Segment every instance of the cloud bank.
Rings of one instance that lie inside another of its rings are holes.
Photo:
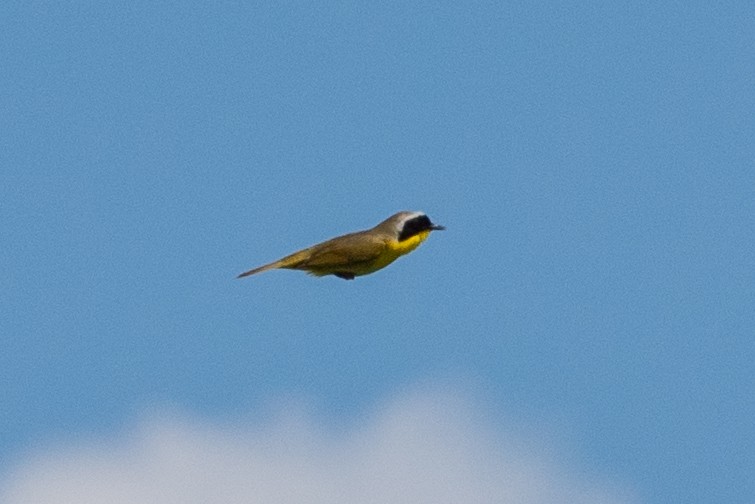
[[[300,408],[285,407],[267,421],[228,425],[215,425],[175,415],[150,415],[125,434],[70,445],[30,457],[4,477],[0,490],[0,502],[7,504],[86,504],[90,503],[129,504],[258,503],[369,504],[518,503],[621,504],[632,502],[625,491],[606,482],[598,482],[553,460],[536,440],[501,430],[458,396],[424,392],[398,397],[371,416],[346,429],[332,429],[317,423]]]

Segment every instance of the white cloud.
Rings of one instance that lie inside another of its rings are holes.
[[[605,482],[596,482],[552,459],[538,441],[501,429],[482,417],[478,410],[456,396],[425,392],[399,397],[375,414],[348,429],[334,430],[319,425],[299,408],[285,407],[269,421],[239,425],[212,425],[176,416],[153,414],[128,433],[111,439],[81,442],[28,458],[5,477],[0,490],[0,502],[7,504],[68,504],[107,503],[111,504],[274,503],[353,504],[534,503],[629,503],[626,492]]]

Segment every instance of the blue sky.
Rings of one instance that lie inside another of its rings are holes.
[[[516,3],[328,4],[204,4],[5,2],[0,9],[0,167],[0,232],[3,236],[0,335],[0,478],[20,502],[48,479],[35,480],[34,457],[65,453],[142,430],[162,442],[153,416],[164,410],[222,431],[230,423],[277,432],[274,411],[302,401],[316,432],[344,429],[348,439],[364,425],[391,425],[391,406],[420,390],[421,413],[444,422],[452,403],[469,401],[497,438],[519,437],[553,456],[575,487],[597,481],[615,498],[641,502],[752,502],[755,497],[755,314],[755,93],[755,11],[749,3],[665,2],[656,6],[584,1],[578,5]],[[372,226],[395,211],[423,210],[447,229],[383,271],[351,282],[276,271],[239,281],[234,275],[331,236]],[[471,498],[483,482],[466,480]],[[461,420],[453,432],[477,429]],[[304,440],[327,435],[304,429]],[[490,473],[509,466],[491,461]]]

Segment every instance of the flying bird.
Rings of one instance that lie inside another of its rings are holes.
[[[244,277],[272,269],[284,269],[301,270],[316,276],[334,275],[343,279],[351,280],[358,276],[367,275],[385,267],[400,257],[414,250],[435,230],[442,230],[446,227],[433,224],[427,215],[421,212],[404,211],[397,213],[370,229],[340,236],[299,251],[276,261],[242,273],[237,278]]]

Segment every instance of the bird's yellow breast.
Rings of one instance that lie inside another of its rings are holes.
[[[397,258],[410,252],[417,248],[430,234],[430,229],[419,233],[403,241],[391,240],[388,242],[385,250],[376,261],[374,265],[376,270],[384,267],[396,260]]]

